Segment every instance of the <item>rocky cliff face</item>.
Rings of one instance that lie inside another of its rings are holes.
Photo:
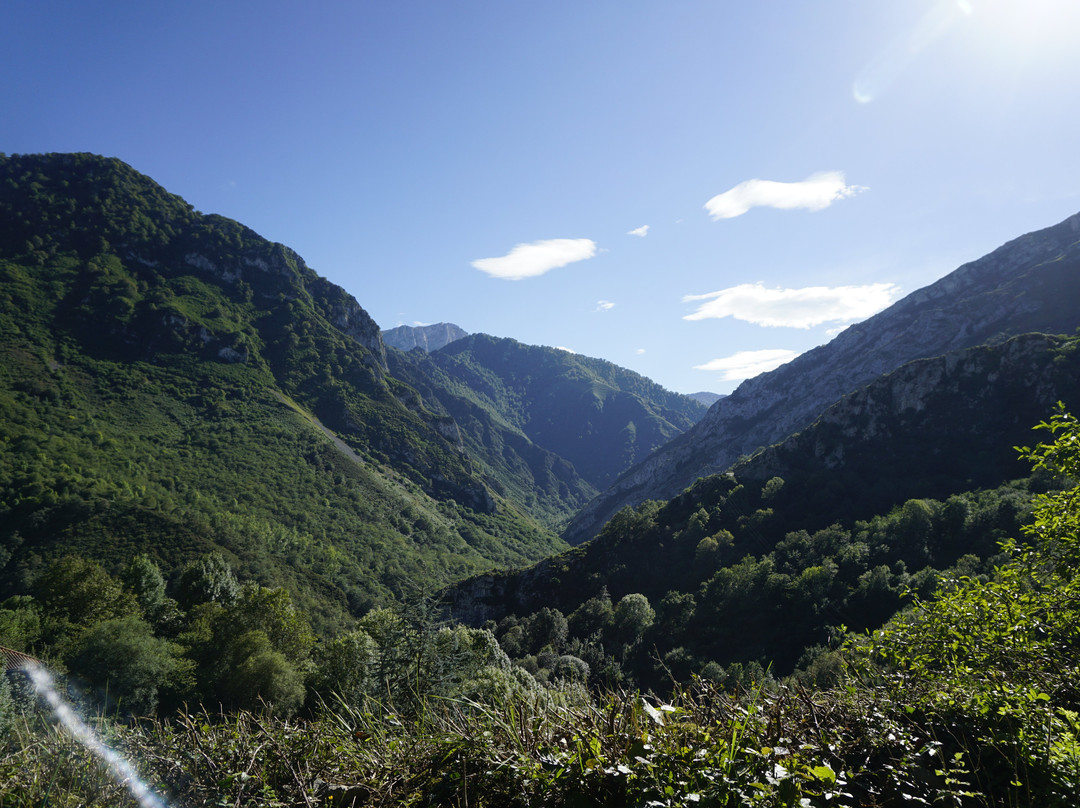
[[[439,349],[452,342],[469,335],[457,325],[449,323],[438,323],[433,325],[412,327],[408,326],[401,326],[382,332],[382,338],[384,343],[400,350],[407,351],[418,347],[429,353]]]
[[[697,425],[619,477],[611,487],[582,510],[562,535],[571,545],[590,539],[618,509],[649,499],[667,499],[702,476],[728,469],[740,456],[772,444],[801,429],[834,402],[905,363],[1034,331],[1053,333],[1072,332],[1080,323],[1080,308],[1074,304],[1080,295],[1080,217],[1079,213],[1050,228],[1019,237],[982,258],[961,267],[939,281],[913,293],[872,318],[848,328],[829,343],[812,350],[780,368],[744,382],[731,395],[716,402]]]

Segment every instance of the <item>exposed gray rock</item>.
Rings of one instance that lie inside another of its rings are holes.
[[[414,348],[420,348],[428,353],[437,350],[454,341],[469,335],[468,333],[455,324],[442,322],[433,325],[412,327],[408,326],[400,326],[382,332],[382,338],[384,343],[400,350],[408,351]]]

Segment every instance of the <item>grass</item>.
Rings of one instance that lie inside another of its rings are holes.
[[[627,690],[591,695],[578,688],[550,689],[498,704],[430,699],[411,717],[379,704],[326,703],[305,720],[284,720],[267,712],[216,713],[203,709],[129,723],[95,719],[95,725],[170,806],[334,806],[663,806],[981,804],[970,790],[970,762],[902,709],[876,702],[872,692],[841,688],[815,692],[791,684],[734,695],[699,681],[663,702]],[[0,806],[135,806],[126,790],[107,777],[97,760],[38,713],[18,721],[0,761]]]

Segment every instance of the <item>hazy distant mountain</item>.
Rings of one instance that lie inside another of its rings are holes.
[[[526,345],[512,340],[475,333],[429,354],[387,352],[392,373],[419,390],[426,404],[453,418],[460,428],[469,455],[483,467],[488,478],[548,524],[564,523],[576,510],[625,469],[694,424],[707,409],[689,397],[673,393],[646,378],[611,363],[553,348]]]
[[[723,471],[741,456],[776,442],[802,428],[842,396],[909,361],[1003,339],[1024,332],[1071,333],[1080,323],[1080,215],[1076,214],[1055,226],[1013,240],[986,256],[961,267],[934,284],[914,292],[881,313],[848,328],[831,341],[770,372],[744,382],[732,394],[716,402],[698,425],[620,476],[612,486],[580,512],[562,536],[573,545],[591,538],[612,515],[627,504],[670,497],[704,475]]]
[[[435,351],[454,341],[466,337],[468,333],[456,325],[449,323],[438,323],[433,325],[419,326],[400,326],[381,332],[384,344],[406,352],[418,346],[427,352]]]
[[[718,400],[724,397],[724,394],[718,394],[710,392],[703,391],[690,394],[689,397],[698,401],[707,407],[709,407]]]

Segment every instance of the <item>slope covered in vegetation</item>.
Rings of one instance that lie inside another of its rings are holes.
[[[71,551],[102,560],[114,572],[135,552],[147,552],[169,572],[207,551],[218,549],[248,577],[289,588],[317,620],[339,621],[405,589],[434,587],[478,570],[540,558],[560,546],[557,539],[512,503],[495,498],[472,468],[450,419],[426,410],[416,391],[387,374],[378,328],[352,298],[311,271],[296,254],[223,217],[204,216],[120,162],[87,155],[48,155],[0,159],[0,456],[0,537],[4,551],[0,580],[6,593],[22,591],[47,561]]]
[[[486,574],[457,585],[448,592],[451,612],[474,626],[490,621],[506,652],[534,669],[551,667],[551,651],[584,659],[595,674],[620,682],[653,687],[697,673],[724,681],[737,681],[750,669],[785,674],[819,656],[841,625],[860,630],[877,628],[895,612],[906,589],[928,594],[943,573],[956,567],[970,574],[987,573],[1000,540],[1019,531],[1031,497],[1054,483],[1041,476],[1016,480],[1025,470],[1010,447],[1025,440],[1029,424],[1048,412],[1057,397],[1073,401],[1080,390],[1077,338],[1026,335],[1001,344],[909,364],[829,408],[809,429],[738,463],[726,474],[703,478],[669,502],[650,502],[618,513],[595,540],[524,570]]]
[[[1080,644],[1077,582],[1080,578],[1080,423],[1062,410],[1041,426],[1054,440],[1021,452],[1044,474],[1064,485],[1038,497],[1023,539],[1002,542],[1002,562],[986,575],[944,578],[934,597],[920,598],[878,632],[850,638],[837,653],[836,685],[811,691],[797,680],[759,681],[742,691],[699,680],[666,698],[621,691],[585,692],[569,678],[542,690],[503,677],[501,689],[490,686],[505,663],[482,636],[447,628],[427,634],[384,614],[373,616],[367,628],[403,638],[412,668],[420,674],[416,687],[393,682],[379,701],[354,693],[328,700],[302,721],[285,721],[266,712],[191,712],[131,725],[104,723],[109,739],[129,755],[148,782],[174,804],[325,805],[662,805],[905,806],[913,804],[973,806],[1071,806],[1080,777],[1080,692],[1076,689]],[[0,765],[4,802],[99,805],[134,804],[119,785],[33,713],[18,714],[8,697],[0,697],[0,716],[7,724],[9,745]],[[373,659],[354,653],[359,668],[375,674]],[[439,668],[435,660],[450,658],[456,664]],[[423,654],[441,644],[442,656]]]
[[[495,486],[543,517],[548,525],[558,528],[619,473],[695,423],[707,410],[699,401],[669,391],[638,374],[604,361],[553,348],[525,345],[513,340],[478,334],[465,336],[432,353],[387,351],[391,372],[420,391],[428,405],[452,417],[461,429],[465,447]]]

